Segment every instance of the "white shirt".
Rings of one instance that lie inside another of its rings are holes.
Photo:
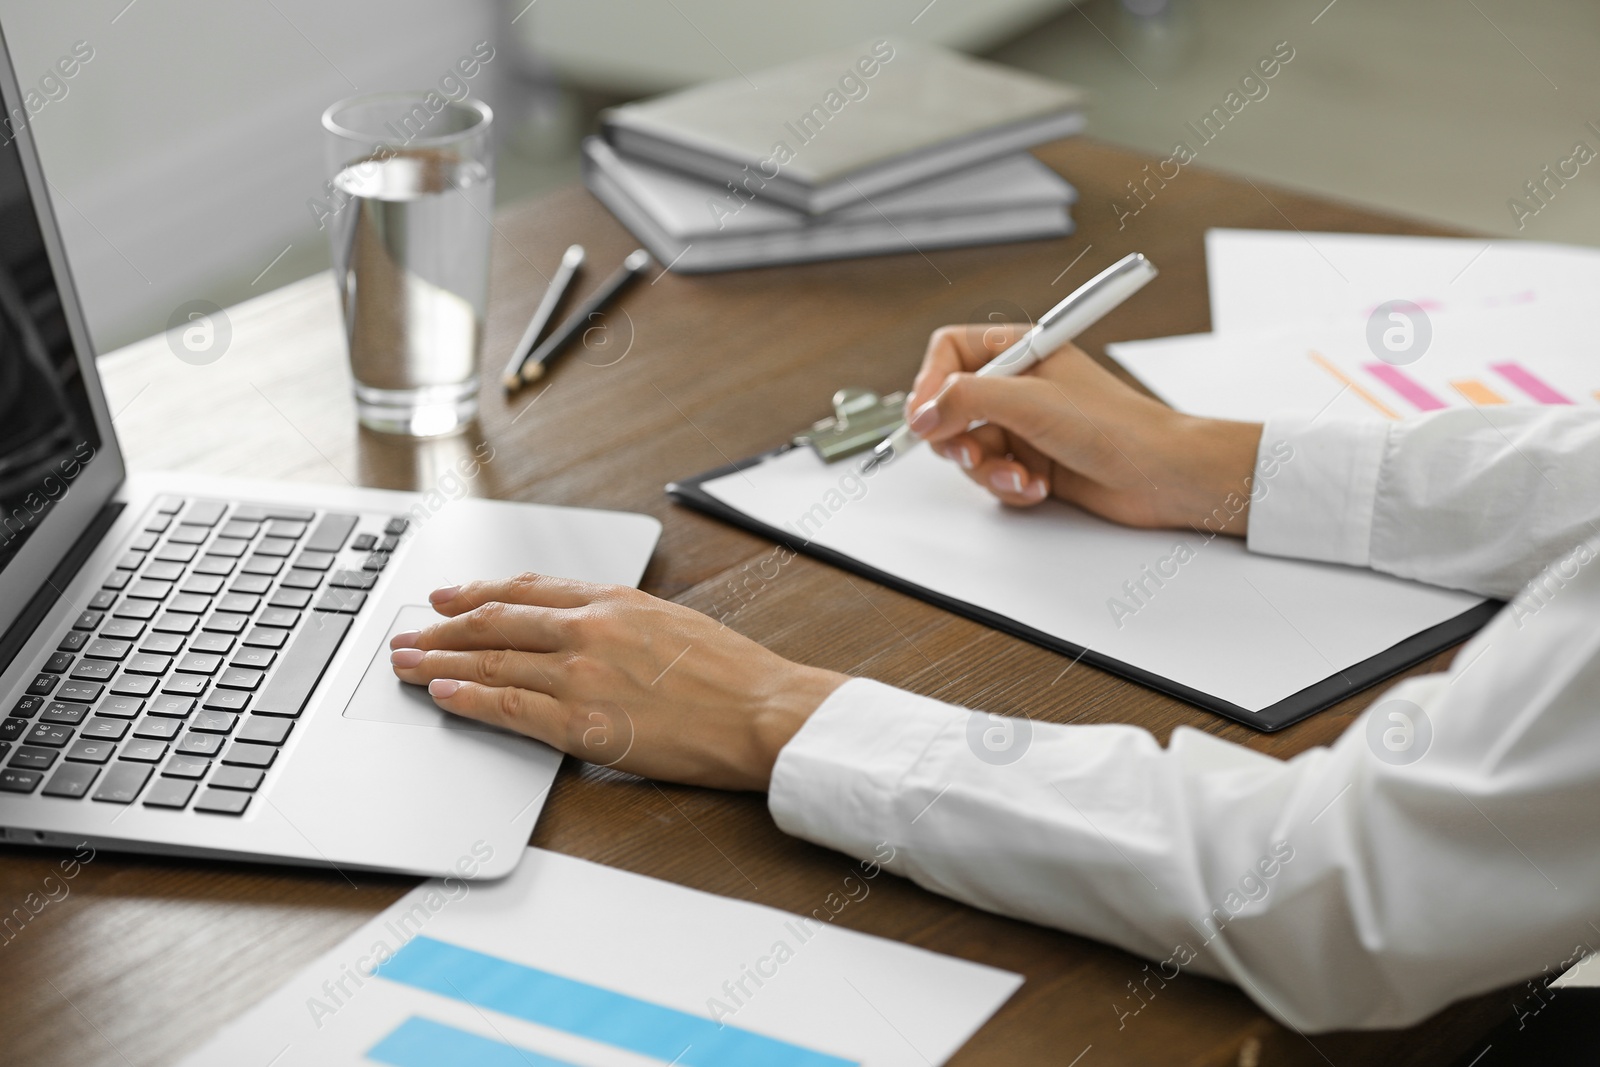
[[[1546,982],[1600,941],[1600,856],[1600,570],[1600,473],[1600,415],[1568,408],[1451,410],[1399,424],[1366,424],[1278,418],[1266,423],[1261,456],[1285,440],[1295,449],[1249,517],[1252,551],[1346,563],[1514,601],[1458,653],[1450,670],[1392,686],[1335,744],[1282,761],[1183,727],[1164,749],[1140,727],[1033,724],[1023,758],[1002,767],[978,759],[967,738],[971,711],[858,678],[836,690],[778,756],[768,802],[784,831],[884,865],[934,891],[994,911],[1110,942],[1159,963],[1129,977],[1175,979],[1180,968],[1236,982],[1275,1018],[1302,1031],[1410,1025],[1457,999],[1544,973]]]

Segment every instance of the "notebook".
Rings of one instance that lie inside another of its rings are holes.
[[[584,180],[590,191],[626,225],[658,261],[683,274],[817,260],[1063,236],[1073,232],[1069,209],[1076,197],[1074,188],[1048,167],[1025,153],[1014,154],[816,217],[763,199],[740,203],[731,215],[708,211],[708,203],[717,201],[718,188],[699,179],[619,156],[605,141],[591,137],[584,145]]]
[[[1057,500],[1029,509],[1008,509],[927,448],[919,448],[865,478],[856,460],[826,465],[809,449],[786,447],[666,487],[675,500],[911,595],[1260,730],[1278,730],[1463,640],[1497,612],[1499,603],[1362,569],[1251,554],[1238,539],[1192,531],[1136,530],[1106,522]]]
[[[928,45],[879,40],[607,110],[602,117],[603,136],[623,155],[724,183],[737,183],[751,193],[816,215],[920,181],[1080,132],[1084,124],[1080,89]],[[739,201],[732,189],[726,191],[729,210]]]

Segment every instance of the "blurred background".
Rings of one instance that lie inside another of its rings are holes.
[[[1600,153],[1600,5],[1582,0],[1062,0],[839,0],[754,4],[723,0],[262,0],[81,0],[72,4],[0,0],[0,12],[21,83],[45,101],[32,122],[97,347],[102,353],[164,329],[173,307],[198,298],[228,305],[328,267],[326,240],[308,203],[324,195],[320,111],[356,91],[431,86],[485,41],[493,51],[473,89],[496,109],[500,144],[497,197],[511,201],[577,178],[577,144],[603,106],[881,35],[931,40],[1085,87],[1092,92],[1089,136],[1166,156],[1188,122],[1218,103],[1258,59],[1286,40],[1295,56],[1245,122],[1233,123],[1201,153],[1200,165],[1489,234],[1600,245],[1600,160],[1549,193],[1536,215],[1516,217],[1512,197],[1533,205],[1524,186],[1573,156],[1579,143]],[[41,81],[69,54],[81,60],[72,78]],[[1112,206],[1083,203],[1080,218]]]

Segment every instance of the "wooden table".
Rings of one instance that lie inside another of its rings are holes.
[[[506,400],[492,383],[565,245],[582,241],[601,276],[635,241],[581,188],[508,208],[497,220],[481,426],[465,437],[414,443],[357,430],[331,283],[320,275],[231,309],[231,346],[221,361],[199,368],[177,360],[160,336],[104,358],[104,374],[130,466],[415,489],[447,485],[457,460],[486,443],[494,457],[465,490],[490,497],[635,510],[660,517],[666,530],[642,585],[652,593],[728,617],[731,625],[789,657],[880,680],[971,707],[1065,723],[1140,723],[1163,740],[1182,723],[1284,758],[1337,737],[1371,699],[1370,691],[1279,734],[1264,736],[1126,682],[802,557],[752,595],[743,580],[773,546],[667,501],[663,483],[771,447],[827,411],[831,391],[849,383],[888,392],[908,383],[931,329],[1018,305],[1035,315],[1127,251],[1145,251],[1164,271],[1158,285],[1082,338],[1097,355],[1106,341],[1208,330],[1202,234],[1210,226],[1419,233],[1437,230],[1324,200],[1268,189],[1189,167],[1121,230],[1110,204],[1150,160],[1079,138],[1038,153],[1080,187],[1079,234],[1068,239],[696,277],[665,274],[629,294],[610,331],[564,361],[544,388]],[[161,1064],[177,1058],[410,888],[410,879],[250,866],[100,854],[0,950],[4,1061],[14,1064]],[[892,878],[837,919],[843,925],[1023,973],[1027,984],[951,1062],[959,1064],[1442,1064],[1473,1050],[1510,1009],[1509,992],[1459,1004],[1412,1031],[1304,1037],[1273,1022],[1235,988],[1189,975],[1170,982],[1137,1016],[1117,1017],[1143,961],[1095,942],[979,912]],[[807,913],[836,888],[848,861],[777,832],[761,798],[658,785],[567,761],[531,843],[709,891]],[[59,855],[20,849],[0,862],[0,902],[8,909],[42,888]]]

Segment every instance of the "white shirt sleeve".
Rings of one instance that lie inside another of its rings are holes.
[[[1519,598],[1458,654],[1452,672],[1407,681],[1387,692],[1337,743],[1284,762],[1182,727],[1164,750],[1143,730],[1126,726],[1063,726],[983,715],[859,679],[837,689],[781,752],[772,777],[769,807],[783,830],[887,867],[955,899],[1119,945],[1153,961],[1129,978],[1148,990],[1192,971],[1233,981],[1284,1023],[1305,1031],[1410,1025],[1454,1000],[1545,972],[1557,973],[1600,942],[1600,800],[1600,577],[1594,545],[1567,546],[1570,562],[1546,595]],[[1460,444],[1408,427],[1323,429],[1275,420],[1262,444],[1291,440],[1296,452],[1252,510],[1252,548],[1372,565],[1502,595],[1545,563],[1527,544],[1562,545],[1600,493],[1575,502],[1533,486],[1524,453],[1559,485],[1590,484],[1562,465],[1593,446],[1599,431],[1562,416],[1493,421],[1498,448],[1467,424]],[[1427,512],[1439,506],[1515,557],[1510,564]],[[1343,498],[1316,517],[1326,497],[1304,498],[1311,479],[1330,481]],[[1534,526],[1524,538],[1479,521],[1486,514]],[[1134,1015],[1144,1002],[1130,992],[1116,1010]],[[1511,500],[1473,500],[1469,483]],[[1449,463],[1420,454],[1443,446],[1457,457]],[[1262,537],[1257,546],[1255,522],[1275,505]]]

